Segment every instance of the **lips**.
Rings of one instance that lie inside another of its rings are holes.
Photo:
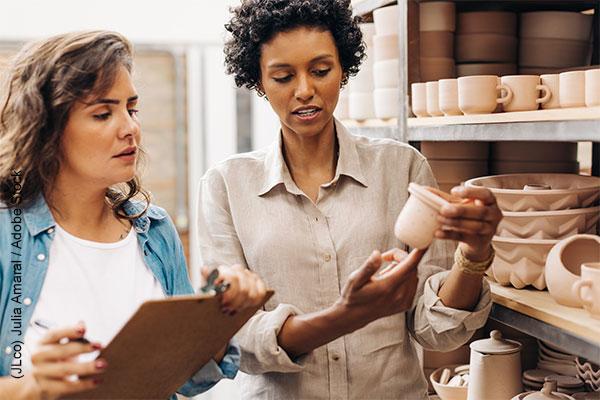
[[[309,122],[313,120],[318,116],[322,109],[320,107],[314,106],[303,106],[305,107],[300,107],[293,111],[292,114],[299,118],[302,121]]]
[[[137,147],[133,146],[131,146],[126,148],[114,157],[124,157],[131,156],[135,155],[137,151]]]

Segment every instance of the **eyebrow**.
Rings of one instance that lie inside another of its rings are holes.
[[[333,55],[329,54],[323,54],[316,57],[311,60],[310,61],[311,64],[320,61],[325,60],[323,59],[333,58]],[[272,69],[290,67],[291,65],[287,63],[275,63],[273,64],[268,65],[268,69]]]
[[[110,99],[103,98],[95,100],[91,103],[88,104],[88,106],[91,106],[99,104],[110,104],[117,105],[121,102],[120,101],[116,99]],[[127,99],[127,103],[130,103],[139,99],[139,95],[135,95],[135,96],[130,97]]]

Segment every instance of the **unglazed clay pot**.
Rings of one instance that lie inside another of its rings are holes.
[[[524,141],[522,142],[495,142],[491,144],[490,157],[492,160],[513,161],[528,161],[533,162],[537,161],[570,162],[577,161],[577,142],[553,142],[531,141]]]
[[[459,106],[461,110],[465,115],[478,114],[485,114],[493,112],[496,108],[498,104],[506,104],[512,97],[512,92],[510,88],[498,83],[498,77],[491,75],[481,75],[479,76],[471,76],[458,78],[458,86]],[[498,93],[502,90],[507,94],[498,98]]]
[[[540,80],[542,84],[548,87],[551,95],[549,100],[546,102],[541,104],[542,109],[551,109],[560,108],[559,87],[559,74],[544,74],[540,76]]]
[[[547,239],[554,240],[563,239],[578,234],[595,233],[597,228],[600,217],[600,206],[587,208],[566,210],[550,211],[515,212],[503,211],[503,218],[498,227],[497,234],[502,237],[510,237],[526,239]]]
[[[525,38],[521,38],[519,45],[519,65],[523,67],[565,68],[579,66],[588,64],[588,57],[590,49],[590,45],[588,41],[582,41],[561,39]]]
[[[420,57],[419,61],[420,71],[420,76],[422,81],[433,81],[441,79],[454,78],[456,77],[455,66],[455,62],[454,58],[442,57]],[[425,5],[429,3],[421,3]]]
[[[502,106],[505,112],[520,111],[530,111],[538,109],[539,105],[548,102],[551,96],[550,90],[547,85],[540,84],[540,78],[536,75],[508,75],[501,78],[502,84],[511,88],[513,95],[511,99]]]
[[[400,93],[399,88],[387,88],[383,89],[376,89],[373,94],[374,98],[374,103],[375,115],[377,118],[384,119],[396,118],[398,116],[398,112],[400,101]]]
[[[483,160],[440,160],[430,159],[428,161],[436,179],[439,182],[462,182],[477,176],[483,176],[487,174],[487,161]]]
[[[396,221],[394,231],[397,238],[402,242],[413,248],[423,249],[429,246],[433,239],[435,231],[440,228],[440,223],[437,219],[440,209],[451,201],[451,196],[438,190],[419,185],[411,182],[408,189],[411,195],[401,211]]]
[[[495,174],[531,173],[570,173],[575,174],[579,172],[579,164],[577,161],[571,162],[562,162],[540,161],[535,162],[521,161],[514,161],[492,160],[490,163],[490,173]]]
[[[518,40],[516,36],[504,35],[489,33],[474,33],[472,34],[460,34],[455,36],[455,58],[458,63],[471,62],[515,63],[517,59],[517,48]]]
[[[427,102],[426,87],[426,83],[413,83],[411,86],[411,106],[413,114],[418,117],[429,117],[429,114],[427,112]]]
[[[538,392],[534,391],[525,392],[518,395],[512,398],[512,400],[574,400],[574,398],[566,394],[558,392],[556,381],[548,381],[544,383],[542,390]]]
[[[467,400],[506,400],[522,392],[521,375],[521,364],[520,351],[522,346],[519,342],[502,338],[501,331],[495,330],[490,333],[490,338],[478,340],[471,343],[470,373]]]
[[[373,75],[375,89],[380,89],[399,88],[399,59],[390,59],[392,60],[387,60],[375,62],[373,67],[374,77]]]
[[[421,2],[419,5],[419,31],[449,31],[454,32],[456,24],[455,6],[454,2],[446,2],[437,1],[433,2]]]
[[[460,77],[464,76],[481,75],[494,75],[498,76],[511,75],[515,75],[517,72],[517,65],[514,63],[469,63],[465,64],[457,64],[456,66],[457,76]]]
[[[440,79],[439,82],[438,97],[439,95],[439,106],[440,110],[443,114],[447,116],[452,115],[463,115],[458,105],[458,83],[456,79]]]
[[[588,41],[591,37],[591,32],[593,17],[592,15],[587,15],[577,12],[543,11],[527,12],[520,14],[521,21],[520,30],[520,36],[523,38],[546,38],[567,39],[583,41]]]
[[[395,5],[390,6],[378,8],[373,11],[373,19],[375,27],[375,31],[377,35],[397,35],[399,27],[399,7]]]
[[[439,86],[438,81],[432,81],[426,83],[427,105],[427,113],[431,116],[442,116],[443,114],[439,106]]]
[[[584,263],[581,267],[581,279],[574,284],[572,289],[574,296],[580,300],[583,308],[587,310],[593,318],[600,319],[600,262],[596,262],[594,263]]]
[[[588,107],[600,106],[600,69],[593,69],[585,71],[585,105]]]
[[[374,103],[373,94],[369,92],[370,93],[350,93],[349,98],[349,114],[350,118],[357,120],[364,120],[374,118]]]
[[[585,87],[585,71],[571,71],[559,74],[559,99],[561,108],[582,107],[586,106],[585,97],[586,90]]]
[[[454,33],[449,31],[426,31],[420,32],[419,39],[419,55],[422,57],[441,57],[452,58],[454,55]]]
[[[465,183],[466,186],[487,187],[494,193],[500,208],[507,211],[547,211],[576,208],[584,208],[597,205],[600,194],[600,178],[573,174],[509,174],[503,175],[490,176],[471,179]],[[532,185],[540,186],[543,190],[523,190],[526,186],[530,189]]]
[[[391,34],[389,35],[375,35],[373,38],[374,60],[375,62],[394,59],[399,59],[399,53],[398,34]]]
[[[424,156],[429,159],[446,160],[487,160],[490,146],[489,142],[468,141],[444,142],[421,142],[421,151]]]
[[[514,36],[517,36],[517,14],[513,12],[495,11],[477,11],[473,12],[466,12],[458,13],[457,18],[457,34],[491,33]]]
[[[553,247],[548,255],[545,268],[546,283],[551,296],[559,303],[567,306],[576,307],[581,307],[581,301],[572,293],[572,288],[576,281],[579,280],[581,273],[581,265],[584,263],[600,261],[600,237],[595,235],[579,234],[562,240]]]

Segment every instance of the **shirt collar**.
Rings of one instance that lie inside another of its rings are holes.
[[[27,209],[23,213],[24,220],[30,234],[34,236],[51,228],[55,227],[56,223],[50,211],[46,201],[43,195],[39,194]],[[167,216],[166,211],[158,207],[150,206],[144,214],[133,220],[133,225],[137,232],[147,232],[150,224],[150,219],[160,220]],[[144,205],[142,202],[128,200],[124,206],[124,210],[127,215],[134,215],[138,214],[144,210]]]
[[[276,141],[267,151],[264,163],[264,181],[257,195],[261,196],[267,193],[279,184],[283,184],[288,192],[295,194],[301,194],[301,192],[293,182],[291,175],[283,157],[282,145],[283,145],[282,133],[280,132],[277,137]],[[365,187],[368,187],[368,183],[363,171],[355,139],[339,121],[335,120],[335,125],[339,148],[338,162],[335,175],[332,182],[336,182],[343,175],[350,177]]]

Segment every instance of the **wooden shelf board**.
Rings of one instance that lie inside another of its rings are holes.
[[[549,292],[532,289],[517,289],[510,287],[503,286],[493,281],[489,280],[492,292],[492,298],[495,303],[502,305],[512,310],[543,322],[549,325],[560,329],[600,346],[600,320],[592,318],[587,311],[582,309],[564,306],[559,304],[550,296]]]
[[[375,9],[391,4],[397,3],[397,0],[357,0],[352,2],[352,7],[354,15],[358,15],[359,16],[371,13]]]
[[[398,127],[398,120],[395,118],[391,119],[384,120],[380,119],[371,119],[359,121],[353,120],[352,119],[342,120],[344,125],[349,128],[362,128],[385,127]]]

